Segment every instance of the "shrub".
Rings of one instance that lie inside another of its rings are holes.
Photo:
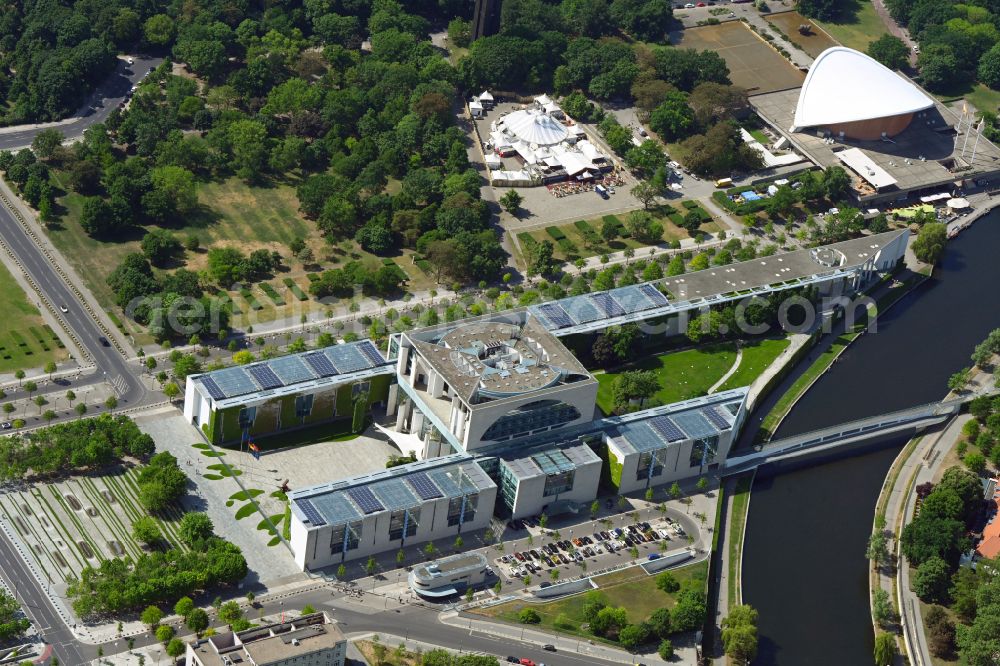
[[[519,612],[518,618],[519,622],[525,624],[537,624],[541,622],[541,618],[535,610],[530,608],[526,608]]]
[[[554,226],[549,226],[545,228],[546,233],[554,240],[557,242],[566,238],[565,234],[558,227]]]

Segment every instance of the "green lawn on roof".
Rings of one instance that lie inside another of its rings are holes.
[[[595,375],[599,383],[597,402],[606,415],[613,411],[612,385],[615,377],[623,372],[633,370],[651,370],[657,372],[661,387],[655,397],[665,405],[706,394],[709,388],[728,372],[737,357],[733,342],[705,347],[650,356],[634,364],[617,368],[613,371]]]

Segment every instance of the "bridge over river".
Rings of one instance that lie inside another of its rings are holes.
[[[958,412],[964,403],[975,396],[931,403],[853,421],[842,424],[772,441],[755,448],[752,452],[728,458],[722,471],[722,476],[733,476],[751,470],[761,465],[827,450],[855,447],[862,448],[870,440],[890,434],[912,430],[917,431],[942,423]]]

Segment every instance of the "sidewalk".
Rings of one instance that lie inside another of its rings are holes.
[[[914,666],[930,666],[933,662],[929,653],[916,595],[911,591],[909,566],[899,548],[899,537],[904,526],[912,521],[916,505],[915,486],[936,479],[947,454],[962,436],[962,426],[973,417],[968,414],[960,414],[947,423],[943,429],[923,437],[900,465],[885,505],[886,530],[891,538],[890,549],[890,562],[882,565],[877,569],[878,586],[887,591],[896,602],[900,611],[900,622],[907,653],[915,657],[910,663]],[[979,395],[992,392],[993,373],[978,372],[970,385],[973,394]],[[905,664],[903,657],[899,656],[895,664]]]

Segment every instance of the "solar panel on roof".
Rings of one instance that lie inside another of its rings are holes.
[[[417,495],[423,500],[428,500],[442,497],[443,494],[425,473],[416,473],[406,477],[406,481]]]
[[[305,362],[321,377],[330,377],[338,374],[338,372],[326,355],[318,351],[307,354],[302,357]]]
[[[365,340],[360,343],[357,347],[364,357],[371,363],[372,367],[382,365],[386,362],[377,348],[369,341]]]
[[[636,286],[626,286],[610,292],[614,299],[629,313],[639,312],[653,307],[653,302],[647,297]]]
[[[700,438],[709,437],[718,434],[718,429],[714,426],[699,412],[693,412],[681,413],[672,417],[681,429],[687,433],[692,438]]]
[[[641,284],[637,286],[642,292],[646,296],[653,302],[655,306],[662,306],[667,304],[668,302],[667,298],[654,286],[650,284]]]
[[[347,492],[350,497],[357,504],[361,511],[367,514],[378,512],[384,510],[384,506],[379,501],[368,487],[362,486],[361,487],[351,488]]]
[[[218,400],[225,398],[225,395],[218,385],[209,377],[206,376],[201,379],[201,383],[212,398]]]
[[[586,323],[607,317],[598,307],[588,299],[582,296],[578,296],[567,299],[563,299],[559,304],[570,317],[577,323]]]
[[[250,377],[242,367],[234,367],[217,371],[212,374],[212,379],[227,398],[253,393],[259,390],[257,385]]]
[[[358,350],[356,346],[350,345],[341,345],[327,348],[323,352],[330,360],[340,374],[350,373],[366,369],[370,367],[369,363],[362,354]]]
[[[680,441],[688,438],[669,417],[663,416],[659,416],[650,419],[649,424],[657,433],[669,442]]]
[[[560,305],[550,303],[541,305],[537,308],[546,319],[557,329],[573,326],[574,323]]]
[[[703,410],[704,415],[717,427],[721,430],[727,430],[731,427],[724,417],[717,411],[715,407],[710,407]]]
[[[255,365],[246,367],[247,372],[255,379],[262,389],[270,389],[283,386],[282,380],[266,365]]]
[[[606,293],[594,293],[589,296],[609,317],[616,317],[626,314],[625,310],[610,296]]]
[[[296,500],[298,505],[312,526],[321,526],[326,524],[325,520],[314,506],[310,500],[306,499]]]
[[[285,386],[313,379],[317,376],[305,363],[300,356],[294,355],[272,359],[267,362],[268,367],[279,377]]]

